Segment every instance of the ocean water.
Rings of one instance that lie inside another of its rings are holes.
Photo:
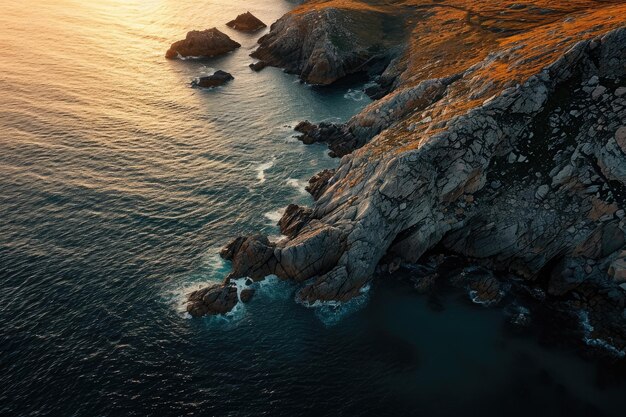
[[[310,203],[303,187],[314,172],[336,165],[323,146],[305,146],[293,138],[292,126],[300,120],[345,120],[369,102],[358,83],[319,90],[299,83],[296,77],[271,68],[255,74],[247,67],[258,36],[234,32],[223,24],[248,9],[269,24],[295,5],[282,0],[176,0],[3,0],[0,4],[0,334],[0,416],[165,416],[422,415],[426,416],[491,415],[623,415],[626,405],[625,385],[608,370],[582,358],[572,350],[507,330],[505,313],[472,304],[465,293],[443,293],[437,307],[399,281],[383,280],[349,305],[311,309],[294,303],[294,285],[271,277],[260,283],[253,301],[223,318],[190,319],[184,312],[184,294],[205,283],[223,279],[229,267],[217,257],[218,248],[238,233],[261,231],[275,236],[281,211],[289,202]],[[217,27],[244,45],[232,54],[210,60],[167,61],[163,56],[170,43],[184,37],[187,30]],[[209,91],[190,88],[191,79],[218,69],[230,71],[236,79],[225,87]]]

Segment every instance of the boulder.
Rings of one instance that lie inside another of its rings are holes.
[[[242,288],[240,295],[240,299],[242,303],[247,303],[251,300],[255,293],[255,290],[251,288],[244,288],[243,290]]]
[[[207,88],[212,88],[220,86],[234,79],[234,78],[230,73],[220,70],[218,70],[213,74],[209,76],[204,76],[194,80],[193,85],[198,87]]]
[[[235,286],[226,284],[217,283],[192,292],[188,297],[187,308],[187,312],[194,317],[198,317],[206,315],[212,315],[225,314],[232,310],[238,302],[237,289]]]
[[[497,304],[502,299],[502,294],[500,282],[492,276],[486,276],[469,284],[471,300],[477,303],[487,305]]]
[[[226,25],[234,29],[246,32],[254,32],[266,27],[267,25],[260,20],[248,11],[248,12],[239,15],[233,20],[229,21]]]
[[[227,53],[236,49],[241,46],[238,42],[234,41],[227,35],[221,32],[216,27],[202,31],[192,31],[188,32],[185,39],[173,43],[166,53],[165,57],[169,59],[174,59],[180,57],[211,57]]]
[[[258,72],[265,68],[267,66],[265,62],[263,61],[257,61],[257,62],[249,64],[249,66],[253,71]]]

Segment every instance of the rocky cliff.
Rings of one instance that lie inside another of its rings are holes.
[[[259,280],[270,274],[304,283],[297,297],[303,302],[344,301],[359,294],[378,270],[395,269],[398,265],[420,262],[426,254],[437,252],[454,253],[490,269],[503,272],[545,292],[548,299],[584,318],[587,341],[603,343],[623,355],[626,350],[626,291],[618,285],[626,282],[626,6],[617,2],[572,1],[558,6],[540,1],[498,6],[480,0],[468,5],[450,0],[431,4],[414,0],[396,7],[414,11],[403,21],[412,26],[402,51],[383,73],[393,79],[393,91],[341,126],[307,127],[304,134],[311,140],[329,141],[342,156],[338,168],[311,179],[317,200],[311,208],[290,206],[280,223],[285,239],[275,243],[260,235],[238,237],[224,249],[221,256],[232,261],[231,278],[246,276]],[[272,43],[275,51],[288,44],[291,56],[304,77],[314,72],[308,45],[294,46],[284,33],[305,15],[315,12],[322,20],[327,6],[344,19],[362,11],[352,2],[314,2],[278,21],[259,50]],[[346,61],[333,56],[323,61],[333,74],[349,73]],[[311,29],[296,28],[298,38],[326,43]],[[377,5],[367,4],[366,13],[383,13]],[[476,287],[494,288],[493,283],[480,284]]]
[[[305,81],[312,84],[328,85],[348,75],[363,72],[377,73],[382,72],[394,56],[398,55],[404,34],[404,20],[400,12],[389,13],[374,7],[352,8],[348,14],[341,5],[320,8],[302,7],[284,16],[271,26],[271,31],[259,40],[259,48],[250,55],[266,64],[283,68],[288,72],[298,74]]]

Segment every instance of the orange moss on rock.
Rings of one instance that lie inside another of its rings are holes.
[[[478,106],[504,89],[522,83],[548,65],[579,41],[592,38],[626,24],[626,4],[622,1],[575,0],[570,1],[536,0],[497,2],[490,0],[445,0],[437,1],[415,0],[396,1],[368,0],[313,0],[295,9],[293,13],[334,8],[350,11],[375,11],[401,17],[408,37],[404,53],[396,65],[402,69],[396,89],[411,87],[427,79],[446,77],[463,73],[467,75],[451,85],[443,98],[425,110],[410,114],[400,123],[384,132],[366,146],[362,151],[375,153],[415,149],[441,128],[443,122]]]

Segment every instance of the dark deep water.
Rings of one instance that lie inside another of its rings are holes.
[[[562,347],[508,331],[503,311],[470,304],[465,293],[442,294],[440,309],[395,280],[379,282],[368,294],[341,309],[307,309],[293,302],[295,287],[271,278],[262,283],[253,301],[227,318],[189,319],[181,303],[187,290],[223,277],[229,268],[217,258],[217,249],[236,233],[259,231],[275,234],[279,210],[290,202],[309,202],[302,186],[313,173],[337,163],[326,156],[323,146],[306,147],[293,139],[290,126],[300,120],[347,119],[368,102],[357,86],[318,90],[299,84],[296,78],[271,68],[257,74],[247,68],[258,35],[242,35],[222,24],[247,9],[269,24],[292,6],[281,0],[257,0],[246,2],[169,0],[3,1],[0,5],[0,350],[0,416],[220,415],[237,416],[349,415],[618,416],[626,409],[626,385],[611,379],[606,370]],[[216,26],[244,45],[235,53],[209,61],[166,61],[162,55],[172,41],[182,38],[187,30]],[[236,78],[229,86],[211,92],[188,88],[191,78],[218,68],[231,72]]]

